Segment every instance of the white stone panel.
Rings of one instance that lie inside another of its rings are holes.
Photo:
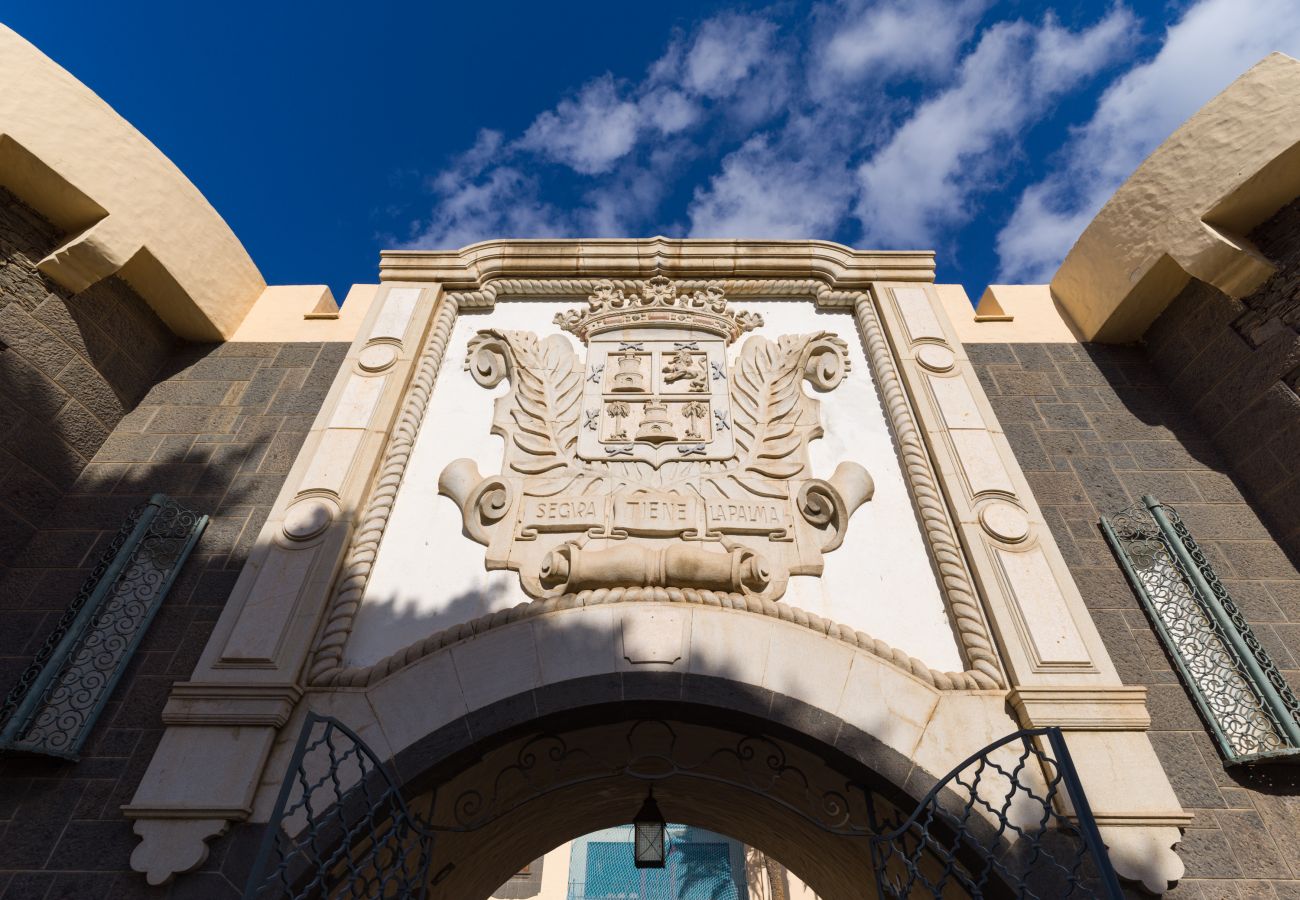
[[[818,396],[826,435],[808,446],[815,475],[826,479],[843,459],[858,462],[868,470],[875,482],[874,496],[853,516],[842,546],[826,555],[823,576],[793,576],[784,601],[867,633],[941,669],[959,671],[964,668],[953,636],[881,401],[851,313],[817,312],[809,304],[770,302],[736,304],[762,313],[766,323],[760,333],[772,336],[829,329],[847,340],[852,371],[835,390]]]
[[[368,665],[436,630],[527,600],[514,572],[484,570],[485,548],[462,535],[460,513],[450,499],[437,495],[438,474],[455,458],[470,457],[483,475],[500,471],[503,447],[500,438],[490,434],[493,400],[508,390],[505,381],[491,392],[476,384],[463,367],[467,342],[481,328],[532,330],[543,336],[559,331],[552,323],[555,313],[582,305],[571,300],[559,302],[501,302],[488,314],[462,314],[454,329],[438,381],[394,507],[347,650],[345,665]],[[828,478],[842,460],[852,460],[865,466],[875,480],[875,496],[852,517],[843,545],[825,556],[824,576],[794,576],[783,599],[816,614],[869,633],[940,669],[963,669],[886,420],[852,314],[817,312],[810,302],[734,302],[734,308],[760,312],[767,323],[757,332],[769,337],[829,330],[848,340],[852,372],[834,391],[814,395],[820,401],[826,436],[809,444],[814,476]],[[729,349],[733,360],[744,337]]]
[[[482,473],[499,471],[503,454],[502,439],[490,433],[494,399],[509,390],[506,380],[491,391],[479,386],[464,369],[467,341],[481,328],[532,330],[544,334],[557,330],[551,321],[555,313],[576,305],[570,302],[501,302],[488,314],[462,312],[456,321],[428,408],[390,518],[345,655],[345,665],[369,665],[434,631],[529,600],[513,571],[484,571],[485,548],[463,536],[461,515],[453,501],[438,494],[438,480],[443,467],[459,457],[474,459]]]
[[[390,290],[379,315],[376,319],[369,335],[370,339],[387,338],[402,340],[414,312],[420,293],[419,288],[395,288]]]

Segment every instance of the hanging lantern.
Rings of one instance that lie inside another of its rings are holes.
[[[647,797],[633,821],[634,829],[634,859],[636,868],[661,868],[665,866],[666,823],[653,797],[653,788],[651,787]]]

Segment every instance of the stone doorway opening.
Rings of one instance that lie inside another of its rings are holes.
[[[374,757],[356,735],[332,719],[309,716],[245,897],[403,897],[488,898],[522,868],[563,843],[631,822],[651,786],[667,821],[729,837],[779,863],[824,900],[888,897],[1119,897],[1117,887],[1059,734],[1019,732],[978,754],[938,782],[909,784],[907,760],[884,760],[904,778],[890,777],[844,752],[768,718],[680,703],[620,703],[574,708],[450,748],[416,747],[387,763]],[[432,753],[441,758],[415,768],[413,762]]]
[[[732,837],[681,823],[667,823],[665,865],[661,868],[636,868],[633,847],[635,827],[626,825],[594,832],[559,846],[535,860],[492,893],[491,900],[581,900],[636,896],[640,900],[817,900],[815,893],[778,861]]]

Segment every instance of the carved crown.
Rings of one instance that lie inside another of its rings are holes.
[[[572,333],[585,343],[592,337],[603,332],[633,327],[682,327],[701,330],[719,335],[729,342],[743,333],[764,324],[761,315],[752,312],[728,310],[724,291],[716,285],[708,285],[702,290],[679,293],[677,285],[666,277],[658,276],[641,283],[639,292],[627,294],[610,282],[600,282],[588,299],[589,309],[576,309],[558,313],[554,319],[555,324]]]

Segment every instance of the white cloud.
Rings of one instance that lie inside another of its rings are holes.
[[[666,160],[654,154],[646,168],[628,168],[616,177],[588,191],[583,197],[585,204],[579,212],[578,234],[594,237],[625,237],[641,233],[645,221],[651,221],[669,185],[669,180],[662,175]]]
[[[830,237],[846,213],[851,187],[850,175],[835,155],[796,154],[789,145],[800,143],[791,137],[801,129],[791,128],[784,135],[784,145],[768,135],[756,136],[721,161],[721,172],[712,178],[707,188],[697,188],[689,209],[691,237],[742,237],[785,238]]]
[[[604,173],[634,148],[641,125],[641,112],[636,104],[621,98],[613,77],[607,74],[586,84],[575,99],[563,99],[554,110],[541,113],[529,127],[519,142],[520,148],[534,151],[551,160],[565,164],[582,174],[591,175]]]
[[[1300,7],[1295,0],[1203,0],[1189,9],[1181,20],[1169,28],[1157,56],[1127,71],[1104,92],[1093,116],[1067,143],[1062,163],[1052,174],[1024,190],[1014,213],[997,238],[1002,280],[1048,282],[1077,236],[1116,189],[1160,142],[1200,107],[1254,63],[1275,49],[1300,56]]]
[[[506,235],[518,237],[542,237],[558,235],[563,215],[539,200],[537,182],[515,167],[495,164],[502,152],[503,138],[499,132],[482,130],[474,145],[430,182],[437,202],[431,220],[416,225],[413,237],[401,246],[408,249],[450,249],[487,239]]]
[[[704,116],[700,103],[708,101],[750,123],[769,117],[785,93],[781,85],[773,83],[773,74],[783,68],[784,57],[772,47],[776,26],[765,18],[727,13],[704,22],[690,40],[676,38],[639,84],[619,83],[608,73],[584,83],[575,96],[561,100],[554,108],[539,114],[512,148],[567,166],[581,175],[600,176],[610,173],[643,143],[681,132],[699,123]]]
[[[701,113],[697,105],[681,92],[674,89],[661,87],[652,90],[640,99],[639,104],[640,111],[662,135],[671,135],[688,128],[699,120]]]
[[[732,96],[750,75],[773,57],[772,42],[776,32],[775,24],[760,17],[724,14],[704,23],[699,30],[676,75],[683,87],[696,94],[714,99]],[[659,66],[656,70],[666,75],[665,66]]]
[[[973,196],[991,189],[1017,147],[1015,136],[1044,113],[1062,94],[1109,63],[1124,47],[1134,26],[1132,15],[1120,7],[1091,27],[1075,33],[1061,27],[1050,14],[1037,28],[1023,21],[1000,23],[984,31],[976,48],[962,60],[954,85],[918,106],[884,146],[857,171],[861,191],[856,210],[866,241],[883,246],[932,247],[942,231],[970,220]]]
[[[621,82],[608,72],[583,84],[576,93],[538,115],[519,138],[509,142],[497,131],[483,130],[473,146],[429,182],[436,202],[429,220],[415,224],[408,248],[455,247],[494,236],[614,235],[631,233],[657,219],[657,209],[677,173],[699,155],[702,145],[685,137],[703,123],[731,122],[733,131],[760,123],[781,108],[786,96],[789,55],[772,46],[778,27],[766,18],[727,13],[704,22],[693,34],[676,37],[639,83]],[[543,201],[536,165],[540,161],[559,164],[592,181],[579,195],[581,201],[562,209]]]
[[[879,80],[897,76],[944,76],[950,73],[960,47],[968,40],[990,0],[895,0],[891,2],[852,1],[824,7],[819,11],[822,24],[811,55],[814,77],[835,81],[868,78]]]

